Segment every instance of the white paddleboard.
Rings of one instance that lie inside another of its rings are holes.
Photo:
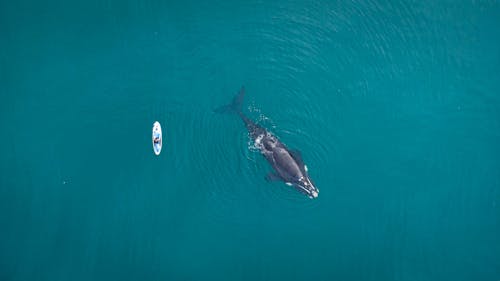
[[[152,134],[153,149],[155,154],[158,155],[160,154],[162,147],[162,131],[160,123],[157,121],[155,121],[153,125]],[[155,139],[157,140],[155,143]]]

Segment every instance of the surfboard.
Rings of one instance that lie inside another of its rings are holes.
[[[162,131],[160,123],[157,121],[155,121],[153,125],[152,134],[152,140],[154,153],[157,155],[159,155],[161,151],[162,147]],[[159,141],[155,142],[155,138],[159,139],[157,140]]]

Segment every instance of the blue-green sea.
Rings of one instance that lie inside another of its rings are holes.
[[[159,280],[345,280],[454,280],[500,280],[500,8],[499,0],[375,1],[260,1],[59,1],[0,1],[0,281]],[[290,148],[299,150],[320,193],[314,201],[281,182],[269,182],[264,178],[272,169],[250,140],[244,125],[237,115],[214,113],[214,109],[231,101],[242,85],[247,89],[242,112],[273,133]],[[158,157],[152,152],[151,129],[156,120],[163,128],[163,150]]]

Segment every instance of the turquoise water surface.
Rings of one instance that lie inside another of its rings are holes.
[[[0,1],[0,281],[29,280],[469,280],[500,281],[500,2],[495,0],[475,1],[298,1],[163,1]],[[314,201],[284,184],[263,179],[272,168],[252,145],[243,124],[236,115],[214,114],[213,109],[229,102],[243,84],[247,88],[244,113],[277,135],[288,146],[301,151],[310,173],[321,192]],[[164,136],[161,156],[153,155],[150,131],[155,120],[162,122]]]

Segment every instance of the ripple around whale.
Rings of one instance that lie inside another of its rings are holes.
[[[175,122],[182,123],[184,127],[176,137],[190,141],[190,146],[182,145],[177,139],[176,154],[183,156],[172,156],[176,166],[200,172],[196,182],[204,182],[192,188],[191,196],[193,200],[210,202],[213,207],[210,211],[214,217],[238,217],[244,213],[233,212],[243,197],[270,208],[274,205],[284,207],[283,212],[292,215],[305,207],[316,208],[329,191],[323,168],[333,163],[328,157],[336,152],[335,144],[342,131],[332,131],[325,123],[339,123],[339,104],[321,104],[316,101],[331,95],[344,94],[352,89],[338,88],[338,79],[331,75],[332,62],[346,67],[352,64],[355,54],[341,54],[333,57],[334,62],[325,58],[325,46],[330,45],[332,36],[341,26],[331,22],[325,26],[323,21],[304,15],[298,17],[292,16],[296,11],[276,13],[275,19],[280,25],[267,26],[260,21],[265,19],[257,17],[246,25],[254,25],[259,34],[252,32],[246,35],[264,41],[257,50],[260,55],[241,57],[239,53],[231,52],[214,62],[205,54],[218,46],[211,44],[198,44],[187,46],[184,52],[207,63],[198,69],[198,75],[202,74],[215,84],[225,70],[223,66],[237,60],[253,65],[257,72],[240,73],[242,81],[226,81],[215,90],[222,96],[228,97],[219,104],[227,103],[243,83],[247,88],[244,113],[272,132],[292,149],[301,150],[313,180],[320,190],[319,199],[311,200],[293,188],[279,182],[266,182],[265,175],[273,169],[260,154],[253,149],[244,126],[239,117],[214,114],[202,104],[180,108]],[[202,31],[212,28],[198,25],[194,20],[185,22],[183,27],[200,35],[196,40],[201,42],[213,40]],[[322,6],[313,6],[308,13],[315,14],[321,10]],[[183,41],[190,38],[187,32],[177,39]],[[216,63],[219,67],[213,70],[209,68],[210,63]],[[231,40],[222,38],[223,43],[232,44]],[[318,87],[310,87],[311,80],[316,82]],[[243,28],[240,32],[249,33],[249,29]],[[279,104],[279,108],[268,106]],[[324,77],[319,80],[313,77]]]

